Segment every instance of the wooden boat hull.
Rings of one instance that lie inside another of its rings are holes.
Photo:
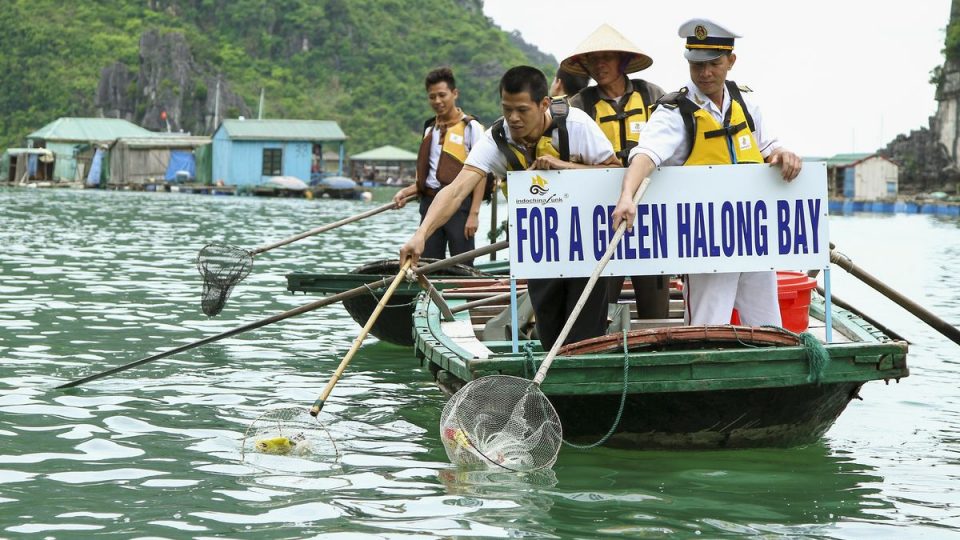
[[[815,442],[826,432],[856,395],[862,383],[834,383],[794,387],[629,395],[617,433],[609,442],[609,446],[653,448],[738,448],[762,446],[787,447]],[[574,442],[585,444],[599,440],[608,430],[619,409],[620,396],[584,396],[569,395],[554,397],[553,401],[566,431]]]
[[[825,345],[831,359],[823,370],[816,373],[803,346],[714,349],[695,345],[630,353],[624,382],[624,352],[557,357],[541,388],[557,409],[567,441],[584,444],[595,442],[605,435],[616,418],[624,391],[626,395],[622,418],[607,445],[626,448],[663,449],[782,447],[813,443],[826,432],[866,382],[874,380],[897,380],[909,374],[906,364],[907,343],[895,341],[851,311],[834,308],[834,328],[845,335],[846,342]],[[414,316],[417,354],[445,393],[452,394],[468,381],[493,373],[530,378],[545,355],[539,348],[513,353],[508,342],[483,342],[490,354],[448,335],[447,324],[469,324],[468,319],[443,324],[435,307],[422,297]],[[823,304],[821,299],[811,304],[811,316],[823,320]]]

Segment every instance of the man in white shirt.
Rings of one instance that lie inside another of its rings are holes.
[[[619,166],[613,147],[593,120],[580,110],[569,108],[563,100],[554,101],[549,98],[546,77],[538,69],[527,66],[518,66],[506,71],[500,82],[501,105],[504,116],[493,125],[471,151],[461,171],[450,185],[439,193],[417,231],[400,250],[400,261],[411,259],[415,263],[424,252],[425,239],[447,221],[461,203],[485,178],[488,173],[505,177],[508,170],[586,168],[600,166]],[[528,280],[528,289],[536,317],[538,335],[544,348],[552,347],[587,282],[587,278]],[[606,284],[598,282],[565,342],[574,342],[602,335],[606,332]]]
[[[727,80],[727,74],[737,60],[733,52],[734,38],[741,37],[708,19],[693,19],[681,25],[678,34],[685,38],[691,81],[679,91],[664,96],[651,116],[636,147],[631,151],[629,168],[623,182],[622,193],[612,217],[615,227],[622,219],[632,224],[637,212],[631,198],[642,180],[660,166],[765,163],[780,167],[784,181],[791,181],[799,174],[802,164],[798,155],[783,148],[765,125],[759,108],[746,95],[750,89]],[[692,325],[730,323],[732,309],[737,308],[743,325],[781,325],[775,271],[760,272],[692,274],[686,276],[684,290],[686,323]]]
[[[428,100],[436,116],[425,122],[423,137],[418,154],[416,183],[398,191],[393,198],[398,208],[402,208],[410,195],[419,195],[421,222],[438,192],[452,181],[460,171],[469,152],[483,134],[483,126],[473,117],[464,113],[455,103],[459,95],[451,68],[443,67],[429,72],[425,80]],[[485,186],[482,182],[462,203],[460,208],[445,225],[437,230],[427,239],[423,256],[436,259],[444,259],[448,247],[451,256],[475,249],[475,236],[479,223],[479,208],[482,201]]]

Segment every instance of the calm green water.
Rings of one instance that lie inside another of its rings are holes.
[[[553,474],[529,477],[459,472],[449,467],[435,429],[445,400],[407,349],[371,341],[363,347],[321,415],[343,453],[340,460],[279,458],[276,467],[258,469],[241,460],[240,447],[245,428],[268,406],[311,404],[360,329],[340,306],[333,306],[67,391],[50,390],[57,384],[280,312],[310,300],[285,293],[284,273],[295,270],[345,270],[367,261],[392,256],[419,219],[414,208],[385,214],[258,256],[253,273],[237,288],[222,315],[209,321],[199,311],[200,279],[192,263],[199,247],[213,240],[252,248],[367,209],[370,203],[76,191],[0,190],[0,536],[12,538],[451,538],[657,538],[762,536],[819,538],[950,537],[960,533],[960,413],[958,347],[837,269],[833,274],[834,292],[910,338],[912,375],[898,384],[869,383],[819,445],[787,450],[691,452],[563,451]],[[860,216],[831,218],[831,238],[858,263],[950,321],[960,323],[960,222],[921,216]]]

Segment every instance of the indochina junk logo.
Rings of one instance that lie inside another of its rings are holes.
[[[531,185],[529,190],[532,195],[543,195],[549,191],[548,184],[546,179],[539,175],[534,175],[531,179]]]
[[[522,204],[531,204],[544,205],[562,203],[563,199],[567,198],[568,194],[559,195],[549,193],[548,180],[540,175],[534,175],[531,179],[531,183],[529,189],[529,193],[534,197],[520,198],[515,203]]]

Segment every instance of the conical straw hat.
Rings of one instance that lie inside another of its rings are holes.
[[[653,60],[616,30],[607,24],[603,24],[582,42],[569,57],[561,62],[560,69],[578,75],[590,75],[583,66],[584,60],[583,55],[591,52],[610,51],[618,52],[632,56],[623,72],[627,74],[643,70],[652,64]]]

